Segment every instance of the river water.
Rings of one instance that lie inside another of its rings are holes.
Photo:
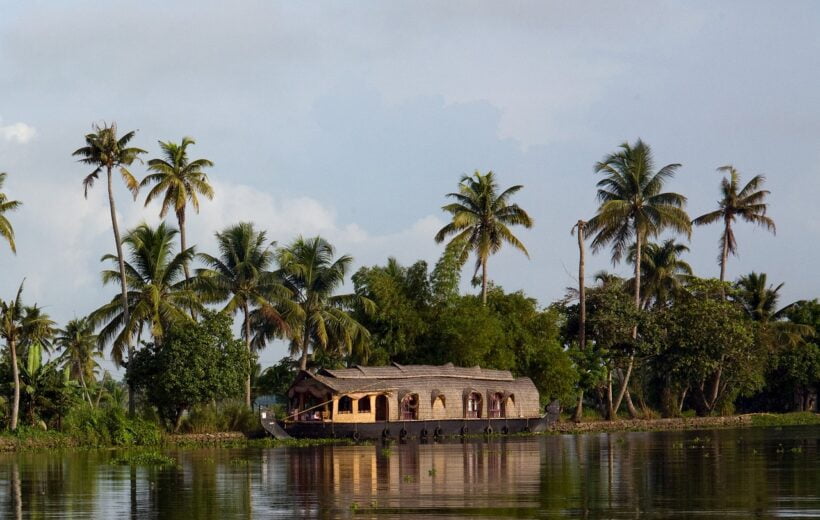
[[[293,448],[191,449],[165,450],[165,454],[177,459],[177,465],[140,467],[111,465],[123,452],[74,450],[65,452],[0,454],[0,519],[99,518],[227,519],[232,518],[672,518],[820,518],[820,427],[789,427],[677,432],[558,435],[429,444],[402,444]]]

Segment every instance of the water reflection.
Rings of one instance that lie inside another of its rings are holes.
[[[420,517],[458,518],[469,517],[690,518],[724,516],[769,518],[787,516],[801,518],[820,517],[820,428],[789,428],[778,430],[753,429],[704,432],[636,433],[546,437],[439,444],[376,445],[290,449],[206,449],[167,451],[180,462],[176,467],[129,467],[109,464],[116,451],[73,451],[62,453],[0,454],[0,518],[167,518],[171,519],[392,517],[410,513]]]

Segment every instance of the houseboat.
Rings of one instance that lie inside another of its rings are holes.
[[[393,364],[389,366],[373,367],[358,366],[339,370],[321,369],[315,373],[301,370],[288,392],[288,414],[284,421],[277,421],[268,413],[262,412],[262,424],[270,434],[281,436],[284,432],[298,438],[402,439],[408,438],[431,439],[443,437],[487,433],[503,434],[544,431],[558,418],[558,402],[550,403],[542,416],[538,390],[528,377],[515,378],[509,371],[470,367]]]

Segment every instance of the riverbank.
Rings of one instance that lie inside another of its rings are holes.
[[[566,421],[557,422],[551,431],[559,433],[614,432],[629,431],[664,431],[710,429],[746,427],[776,427],[802,425],[820,425],[820,414],[809,412],[795,412],[782,414],[760,413],[728,416],[688,417],[653,419],[620,419],[612,421],[595,420],[578,422]]]
[[[158,436],[155,442],[138,444],[102,445],[88,443],[85,439],[58,432],[45,432],[40,430],[26,429],[15,434],[5,433],[0,435],[0,452],[81,448],[198,447],[299,447],[332,444],[336,445],[353,444],[351,439],[298,439],[280,440],[269,438],[250,438],[240,432],[227,432],[184,434],[167,434]],[[690,417],[659,419],[621,419],[613,421],[591,420],[577,423],[565,420],[555,424],[547,434],[578,434],[602,432],[657,431],[692,430],[751,427],[778,427],[802,425],[820,425],[820,414],[809,412],[782,414],[763,413],[713,417]]]

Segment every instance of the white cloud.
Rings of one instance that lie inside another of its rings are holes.
[[[11,142],[16,142],[20,144],[28,143],[36,134],[35,128],[19,121],[8,125],[0,125],[0,137],[6,141]]]

